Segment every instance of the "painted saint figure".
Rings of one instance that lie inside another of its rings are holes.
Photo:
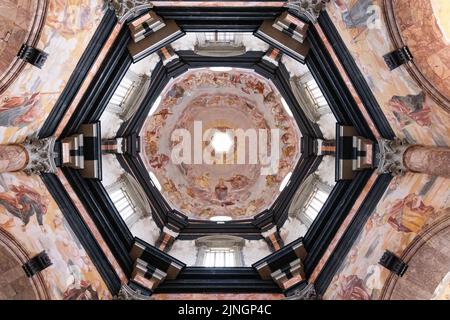
[[[35,215],[38,223],[45,233],[45,229],[43,223],[43,216],[47,211],[47,205],[41,195],[25,186],[13,186],[9,189],[14,192],[14,196],[4,193],[0,194],[0,203],[9,213],[18,218],[23,222],[23,229],[27,226],[32,216]]]
[[[217,199],[222,200],[224,200],[227,196],[228,192],[228,188],[225,184],[225,183],[224,179],[221,178],[215,188],[215,192]]]
[[[5,98],[0,106],[0,126],[9,127],[21,127],[25,126],[34,121],[42,116],[43,112],[39,102],[40,93],[35,93],[28,97],[13,97]]]

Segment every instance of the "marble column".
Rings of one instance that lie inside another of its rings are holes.
[[[0,173],[9,172],[13,172],[23,170],[27,166],[29,159],[28,153],[23,145],[15,144],[11,144],[9,145],[0,145]]]
[[[450,148],[415,145],[410,145],[404,140],[397,138],[393,140],[379,139],[380,152],[376,155],[379,159],[378,170],[379,173],[389,173],[395,176],[404,174],[407,172],[413,172],[427,174],[437,176],[450,177]]]
[[[403,158],[404,165],[409,171],[437,176],[450,177],[450,148],[443,148],[414,145],[407,148],[404,153]]]

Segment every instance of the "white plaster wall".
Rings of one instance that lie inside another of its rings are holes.
[[[143,217],[131,226],[130,230],[133,235],[143,240],[152,245],[156,243],[160,233],[160,230],[156,224],[151,217]]]
[[[329,185],[330,186],[334,186],[336,182],[335,181],[335,157],[329,156],[324,156],[316,172],[321,181]]]
[[[243,253],[244,265],[246,266],[250,266],[254,263],[271,254],[271,252],[268,245],[265,240],[261,239],[262,240],[245,240],[245,244],[242,251]]]
[[[145,74],[149,76],[150,76],[154,68],[159,61],[160,59],[157,53],[154,53],[150,55],[141,60],[136,63],[131,64],[130,69],[133,72],[139,75]]]
[[[101,135],[103,139],[114,138],[119,128],[123,121],[115,114],[110,112],[106,109],[101,116],[100,120],[101,124]]]
[[[318,121],[317,122],[322,132],[325,139],[335,139],[336,122],[337,122],[333,114],[330,109],[330,112],[322,115]]]
[[[187,32],[184,36],[171,43],[171,45],[175,51],[184,50],[194,50],[194,47],[197,40],[196,33],[191,32]]]
[[[198,252],[197,248],[195,244],[195,240],[175,240],[174,244],[169,252],[170,255],[181,261],[185,263],[189,266],[195,266]]]
[[[281,60],[281,61],[285,66],[290,75],[290,77],[298,76],[298,77],[303,75],[310,71],[309,70],[306,65],[302,64],[296,60],[285,54],[283,54]]]
[[[114,155],[110,154],[103,154],[102,157],[102,167],[103,173],[102,184],[106,187],[110,186],[111,185],[118,180],[121,175],[125,172],[119,164],[117,160]]]
[[[286,221],[282,228],[280,230],[280,235],[283,240],[285,245],[286,245],[296,240],[300,237],[303,237],[306,233],[308,229],[308,227],[302,223],[299,219],[295,218],[289,217]]]
[[[265,42],[254,36],[250,33],[242,33],[243,43],[245,46],[247,52],[250,51],[261,51],[265,52],[269,49],[269,45]]]

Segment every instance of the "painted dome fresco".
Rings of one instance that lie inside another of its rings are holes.
[[[152,108],[141,133],[144,161],[155,184],[160,186],[162,194],[173,208],[193,219],[210,219],[215,217],[224,216],[237,220],[249,218],[268,208],[278,196],[300,156],[300,132],[285,101],[272,83],[250,70],[225,68],[204,68],[190,70],[168,84]]]

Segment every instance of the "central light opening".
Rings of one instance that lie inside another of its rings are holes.
[[[231,221],[232,219],[232,217],[228,216],[214,216],[210,218],[211,221],[220,222]]]
[[[211,142],[213,149],[218,153],[224,153],[228,152],[233,145],[233,141],[230,135],[224,132],[217,132],[213,134],[213,136]]]
[[[228,72],[232,70],[232,68],[230,67],[211,67],[209,68],[211,71],[224,72]]]

